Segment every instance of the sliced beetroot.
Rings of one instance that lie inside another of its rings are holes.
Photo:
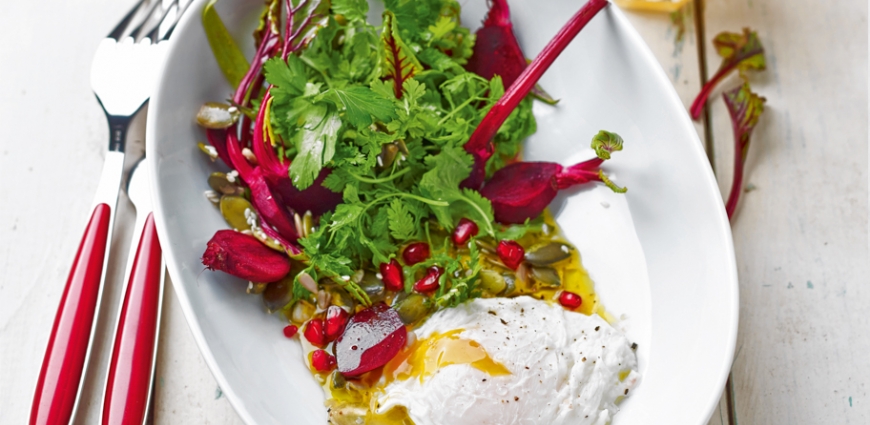
[[[291,266],[290,259],[284,254],[278,252],[266,246],[254,237],[231,230],[219,230],[207,244],[207,248],[202,257],[202,263],[210,270],[219,270],[229,274],[249,281],[261,283],[275,282],[286,276],[290,272]]]
[[[334,349],[339,372],[346,376],[356,376],[382,366],[394,357],[406,345],[407,331],[397,312],[386,304],[381,302],[359,312],[350,318],[343,334],[336,340]]]
[[[612,153],[622,149],[623,141],[619,135],[602,130],[593,137],[591,145],[598,157],[566,168],[556,163],[540,162],[519,162],[508,165],[496,172],[480,191],[481,195],[490,200],[492,204],[496,221],[507,224],[517,224],[539,216],[559,191],[580,184],[597,181],[603,183],[616,192],[623,193],[627,189],[616,186],[603,172],[600,168],[605,159],[609,159]]]
[[[496,75],[500,76],[505,87],[509,87],[517,78],[527,66],[527,62],[514,34],[511,21],[509,8],[506,0],[492,0],[488,14],[481,28],[476,31],[476,37],[472,55],[465,68],[489,80]]]

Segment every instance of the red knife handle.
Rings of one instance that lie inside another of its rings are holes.
[[[110,231],[111,209],[106,203],[96,205],[82,238],[57,311],[37,384],[32,406],[30,420],[30,425],[65,425],[71,422],[89,349],[91,334],[99,297],[105,257]]]
[[[140,425],[144,423],[152,382],[157,331],[158,327],[161,281],[163,272],[162,253],[158,239],[153,214],[148,213],[131,270],[117,327],[103,404],[102,425]]]

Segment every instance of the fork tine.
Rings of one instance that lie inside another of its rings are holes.
[[[168,35],[167,35],[178,21],[183,12],[178,0],[172,0],[165,8],[162,15],[153,28],[145,37],[148,38],[154,43],[159,42],[157,41],[168,39]],[[176,11],[168,30],[165,24],[168,16],[172,10]],[[162,26],[165,33],[163,37],[159,37]]]
[[[178,11],[173,21],[167,30],[162,39],[163,40],[168,40],[174,30],[176,26],[187,9],[193,2],[193,0],[188,0],[183,7],[179,6]]]
[[[148,0],[140,0],[117,25],[109,34],[107,37],[117,40],[121,39],[130,23],[137,14],[142,5]]]
[[[134,40],[138,41],[143,38],[142,36],[147,25],[151,23],[153,17],[156,10],[161,6],[162,0],[151,0],[151,3],[148,8],[144,15],[144,19],[131,31],[130,35]]]

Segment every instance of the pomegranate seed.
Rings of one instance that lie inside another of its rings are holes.
[[[326,346],[327,342],[324,330],[324,324],[322,319],[314,318],[307,323],[304,330],[304,336],[311,344],[320,347]]]
[[[509,268],[516,271],[523,260],[525,252],[522,246],[518,243],[512,240],[503,240],[499,242],[496,251],[501,261]]]
[[[403,259],[406,265],[411,265],[419,263],[429,258],[430,254],[430,248],[427,242],[416,242],[407,246],[403,252]]]
[[[396,259],[391,259],[390,263],[382,263],[380,266],[380,270],[386,289],[394,291],[400,291],[404,289],[404,280],[402,267]]]
[[[294,337],[297,334],[298,330],[297,326],[293,325],[287,325],[283,330],[285,337],[290,338]]]
[[[568,291],[562,291],[559,296],[559,302],[565,307],[571,309],[575,309],[581,306],[582,302],[581,296],[575,293]]]
[[[475,236],[479,233],[479,229],[476,223],[466,218],[462,218],[454,230],[452,237],[453,241],[456,245],[464,245],[471,237]]]
[[[311,352],[311,364],[313,368],[319,372],[328,372],[332,370],[336,367],[336,358],[325,351],[325,350],[319,349]]]
[[[406,345],[407,331],[397,311],[384,303],[380,302],[353,315],[350,319],[344,333],[336,340],[334,348],[338,365],[339,372],[346,376],[356,376],[382,366],[392,359]]]
[[[415,291],[422,293],[434,291],[440,286],[439,280],[444,270],[438,266],[432,266],[427,269],[426,275],[415,283],[413,287]]]
[[[342,334],[346,326],[349,316],[348,312],[339,306],[333,305],[328,307],[325,322],[325,337],[327,342],[332,341]]]

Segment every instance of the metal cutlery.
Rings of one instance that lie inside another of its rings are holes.
[[[183,11],[176,0],[169,2],[140,0],[100,44],[93,60],[91,74],[92,87],[107,117],[110,131],[109,145],[90,217],[68,276],[55,318],[37,383],[31,409],[30,425],[69,424],[74,417],[93,341],[97,313],[104,283],[116,208],[123,170],[126,133],[132,119],[148,99],[164,55],[165,46],[163,42],[168,38]]]

